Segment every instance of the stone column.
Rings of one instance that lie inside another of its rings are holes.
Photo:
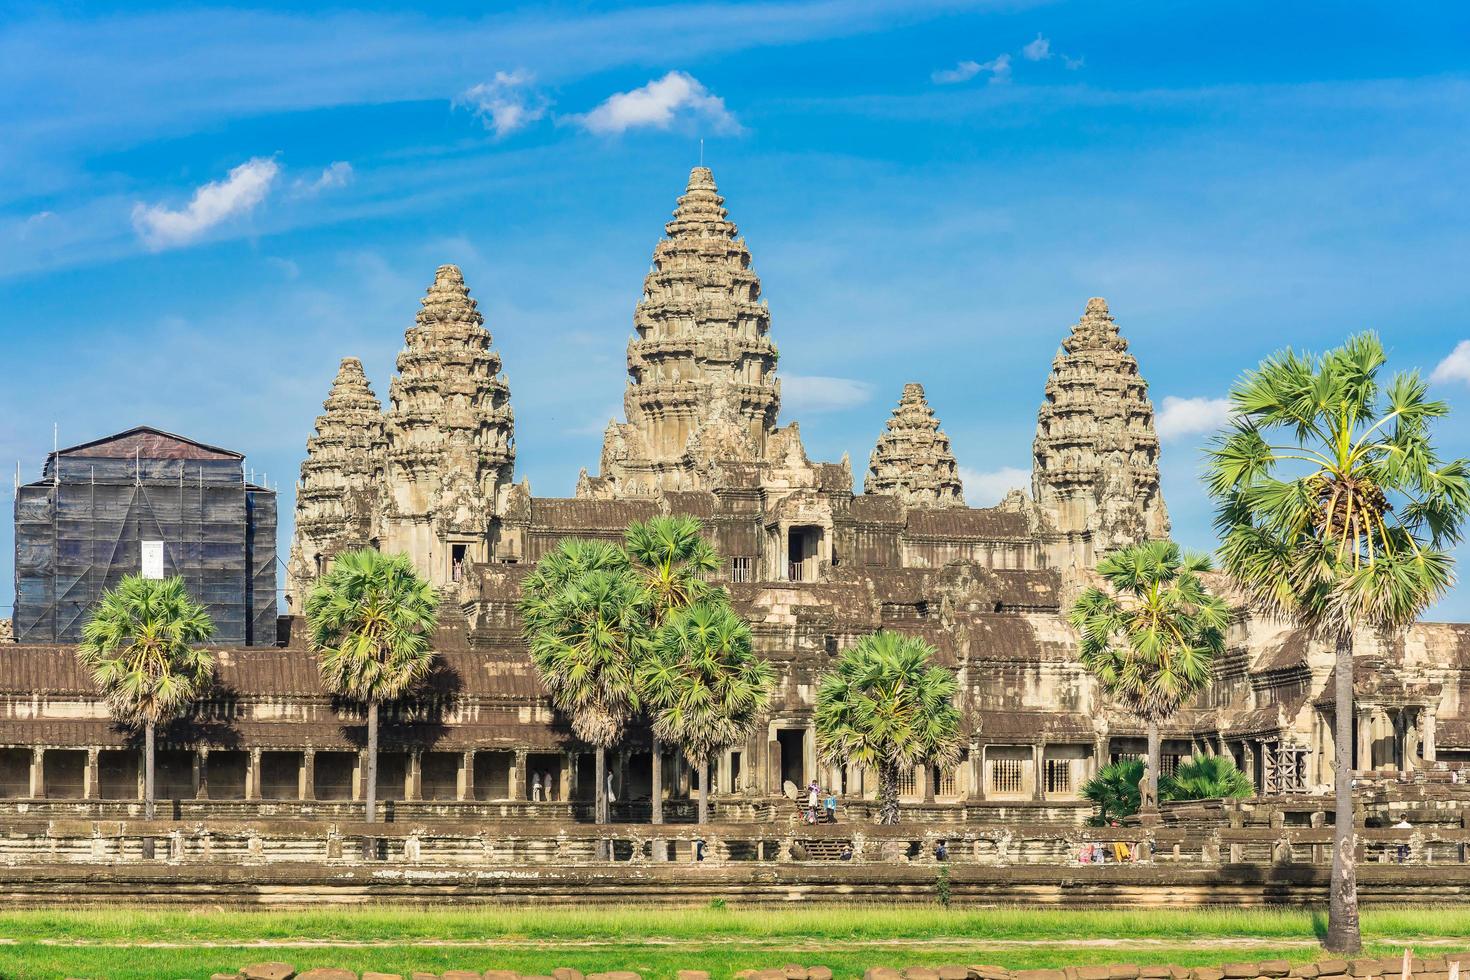
[[[1242,751],[1244,762],[1244,773],[1253,786],[1258,786],[1256,779],[1255,753],[1251,741],[1247,739],[1242,741]]]
[[[575,753],[569,751],[563,753],[563,762],[559,776],[559,788],[558,799],[564,803],[571,801],[575,785],[575,778],[576,760]]]
[[[971,800],[979,800],[984,799],[982,779],[983,774],[980,763],[980,750],[977,743],[972,742],[969,747],[967,763],[967,798]]]
[[[250,749],[246,774],[246,787],[245,796],[247,800],[259,800],[261,793],[261,783],[262,749],[258,748]]]
[[[406,801],[417,801],[421,800],[422,782],[422,749],[417,747],[409,749],[407,762],[404,795]]]
[[[474,775],[474,751],[463,751],[458,776],[456,798],[460,801],[471,801],[475,800]]]
[[[781,768],[780,762],[781,748],[778,740],[771,736],[767,743],[767,751],[764,756],[765,776],[763,781],[767,795],[780,796],[782,791]]]
[[[301,767],[299,775],[298,796],[301,801],[315,801],[315,749],[308,747],[303,750]]]
[[[1043,775],[1044,743],[1039,743],[1032,746],[1032,771],[1033,787],[1032,798],[1036,801],[1045,801],[1045,784]]]
[[[651,801],[651,823],[658,824],[663,822],[663,785],[662,744],[656,737],[652,742],[650,755],[651,761],[650,779],[651,783],[650,797]]]
[[[1358,770],[1371,770],[1373,766],[1372,753],[1374,709],[1365,707],[1358,710],[1357,753],[1354,768]]]
[[[918,767],[917,776],[922,782],[921,800],[925,803],[933,803],[935,796],[935,784],[936,768],[928,764],[923,764]]]
[[[517,749],[514,754],[514,761],[509,777],[510,784],[509,788],[511,800],[526,800],[529,784],[527,778],[528,756],[528,749]]]
[[[1436,715],[1434,709],[1426,707],[1424,710],[1422,752],[1425,763],[1431,766],[1437,761],[1436,754]]]
[[[977,782],[977,798],[983,801],[988,798],[988,793],[986,781],[988,776],[988,762],[987,755],[988,745],[981,744],[979,755],[979,776]]]
[[[87,750],[87,759],[84,780],[84,798],[90,800],[100,799],[99,770],[99,748],[90,746]]]
[[[352,775],[352,800],[355,802],[364,800],[365,794],[365,783],[367,766],[366,751],[361,751],[357,754]]]
[[[195,777],[195,799],[204,800],[209,799],[208,778],[208,768],[209,746],[201,746],[196,748],[193,766]]]
[[[803,788],[808,785],[817,772],[816,749],[814,728],[809,725],[803,732]]]

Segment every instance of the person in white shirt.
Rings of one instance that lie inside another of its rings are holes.
[[[536,802],[541,802],[543,789],[541,773],[533,773],[532,790],[532,799]]]

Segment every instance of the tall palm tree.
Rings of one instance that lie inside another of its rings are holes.
[[[214,657],[196,646],[211,638],[215,628],[206,610],[189,595],[182,577],[155,580],[129,575],[115,589],[105,592],[82,629],[83,639],[77,650],[78,661],[91,675],[115,718],[124,723],[142,726],[144,733],[144,787],[145,819],[155,818],[155,735],[157,726],[183,714],[213,682]],[[151,851],[152,839],[145,840],[145,851]]]
[[[605,567],[583,573],[547,596],[538,591],[524,591],[520,604],[524,632],[533,662],[556,708],[570,718],[574,734],[595,749],[595,823],[607,823],[606,751],[620,740],[627,722],[639,706],[635,670],[649,645],[649,635],[641,585],[635,575],[628,570]],[[606,858],[606,841],[599,843],[599,851]]]
[[[711,583],[708,577],[720,567],[719,555],[704,536],[702,526],[696,518],[685,515],[655,517],[629,526],[624,536],[624,551],[631,566],[642,582],[651,630],[657,631],[670,615],[697,602],[724,599],[723,590]],[[663,750],[662,740],[655,726],[651,756],[651,820],[656,824],[663,822],[662,792],[663,784],[662,758]]]
[[[437,623],[439,597],[431,585],[417,574],[407,554],[385,555],[372,547],[340,554],[311,590],[304,605],[311,644],[317,653],[319,670],[324,688],[332,693],[367,705],[367,772],[365,792],[365,820],[375,823],[380,705],[400,698],[429,676],[435,657],[431,639]]]
[[[1361,945],[1357,906],[1352,799],[1353,652],[1355,631],[1372,629],[1388,636],[1404,629],[1453,584],[1453,562],[1448,550],[1458,541],[1470,506],[1470,460],[1442,461],[1434,448],[1431,425],[1448,414],[1447,404],[1428,398],[1428,386],[1415,371],[1398,373],[1384,385],[1380,377],[1387,359],[1378,337],[1367,332],[1322,355],[1299,355],[1289,350],[1272,356],[1237,381],[1229,396],[1237,417],[1210,451],[1208,487],[1216,502],[1222,564],[1258,610],[1307,630],[1335,647],[1334,713],[1336,813],[1327,948],[1355,952]]]
[[[864,637],[843,652],[819,685],[815,717],[815,733],[819,753],[832,766],[856,763],[877,772],[880,824],[898,823],[898,782],[900,770],[924,763],[941,766],[953,764],[959,758],[959,713],[954,703],[958,685],[953,672],[931,663],[935,650],[919,638],[893,632],[881,631]]]
[[[703,535],[701,523],[691,516],[661,516],[632,524],[625,532],[624,549],[629,561],[643,583],[655,630],[673,612],[705,599],[712,592],[721,591],[707,579],[720,568],[720,559],[715,549]]]
[[[707,823],[709,768],[712,756],[746,738],[769,705],[775,674],[769,662],[755,653],[750,628],[723,602],[704,602],[674,612],[664,623],[650,654],[640,669],[640,686],[648,708],[653,711],[654,733],[660,740],[677,744],[699,772],[698,823]]]
[[[1199,575],[1211,569],[1207,555],[1184,555],[1177,544],[1169,541],[1147,541],[1107,554],[1096,568],[1111,590],[1088,587],[1072,604],[1068,618],[1081,637],[1081,661],[1110,695],[1120,700],[1144,721],[1147,729],[1147,776],[1151,799],[1157,802],[1161,755],[1159,725],[1196,696],[1209,680],[1213,659],[1222,652],[1229,618],[1228,603],[1207,591]]]

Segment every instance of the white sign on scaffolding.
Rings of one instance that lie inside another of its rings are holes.
[[[141,576],[146,579],[160,580],[164,578],[164,541],[144,540],[141,544]]]

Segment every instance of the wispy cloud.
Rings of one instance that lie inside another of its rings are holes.
[[[979,471],[961,466],[959,471],[967,504],[974,507],[987,507],[996,505],[1012,489],[1030,490],[1031,472],[1022,468],[1007,466],[991,471]]]
[[[161,205],[136,204],[131,215],[135,229],[149,248],[157,250],[192,243],[213,228],[230,219],[250,212],[264,200],[279,173],[279,165],[271,158],[254,158],[231,170],[226,179],[205,184],[196,190],[189,204],[183,209],[173,210]]]
[[[1465,340],[1458,343],[1451,353],[1437,365],[1431,375],[1431,381],[1437,383],[1462,382],[1470,385],[1470,340]]]
[[[971,60],[960,61],[951,69],[938,70],[932,73],[931,78],[936,84],[957,84],[971,80],[983,72],[989,74],[991,83],[1006,82],[1011,76],[1011,55],[1001,54],[990,60],[982,63]]]
[[[503,138],[544,117],[551,104],[549,97],[531,87],[534,77],[530,72],[523,70],[509,72],[497,71],[492,81],[480,83],[466,90],[455,103],[469,107],[487,128],[493,131],[497,138]]]
[[[869,401],[873,393],[873,385],[849,378],[822,376],[782,375],[782,411],[795,415],[838,411],[856,407]]]
[[[1229,400],[1224,398],[1165,396],[1156,417],[1156,428],[1160,439],[1168,440],[1211,432],[1222,428],[1229,420],[1232,410]]]
[[[1049,40],[1039,33],[1035,39],[1027,44],[1022,49],[1022,54],[1028,61],[1042,61],[1053,57]]]
[[[723,100],[709,91],[703,84],[687,73],[675,70],[638,88],[625,92],[616,93],[588,113],[573,116],[569,119],[590,132],[602,135],[617,135],[634,128],[647,127],[668,130],[678,119],[700,119],[708,123],[716,133],[737,133],[742,129],[735,117],[728,111]]]
[[[317,178],[312,181],[302,177],[296,180],[293,187],[298,195],[311,196],[329,190],[343,187],[350,183],[355,175],[352,165],[345,161],[337,161],[324,168]]]

